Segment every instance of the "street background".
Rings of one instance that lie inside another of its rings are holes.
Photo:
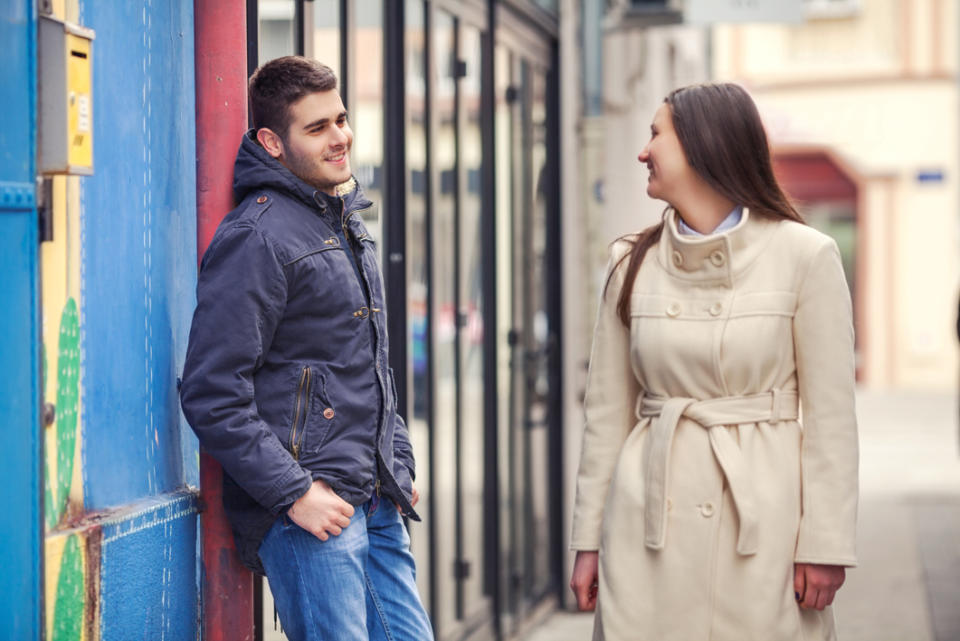
[[[568,534],[583,425],[582,404],[593,327],[610,241],[659,221],[664,204],[645,196],[647,169],[637,161],[654,112],[673,88],[700,82],[736,82],[751,92],[766,126],[778,179],[811,225],[833,237],[840,250],[853,302],[862,445],[861,566],[851,572],[836,604],[842,639],[958,641],[958,380],[957,301],[960,285],[960,3],[954,0],[166,0],[16,0],[0,3],[4,108],[0,129],[0,357],[4,375],[0,406],[0,486],[9,487],[0,521],[0,638],[102,641],[141,639],[259,640],[274,629],[268,590],[238,563],[222,508],[219,464],[204,454],[180,410],[178,388],[194,305],[198,262],[232,202],[232,166],[248,121],[246,80],[259,63],[290,53],[312,57],[335,68],[355,136],[351,167],[375,205],[361,214],[384,264],[392,376],[415,450],[422,522],[410,527],[420,589],[441,641],[589,638],[590,615],[570,614]]]

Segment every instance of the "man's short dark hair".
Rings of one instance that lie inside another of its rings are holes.
[[[314,60],[299,56],[285,56],[270,61],[260,66],[251,76],[248,83],[249,103],[255,129],[267,128],[286,140],[291,118],[289,107],[308,94],[333,90],[337,88],[337,78],[332,69],[325,65]]]

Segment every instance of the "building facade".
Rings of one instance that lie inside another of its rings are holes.
[[[958,274],[960,270],[960,228],[957,217],[958,203],[958,35],[960,15],[955,3],[943,0],[837,0],[810,4],[804,24],[723,26],[713,30],[713,77],[743,83],[756,98],[770,134],[781,179],[811,223],[833,234],[842,250],[854,300],[859,379],[874,386],[947,390],[956,389]]]
[[[957,222],[958,198],[958,30],[960,17],[955,3],[944,0],[803,0],[799,23],[662,25],[681,20],[683,13],[665,8],[685,3],[609,2],[604,16],[603,67],[603,110],[587,119],[601,133],[591,138],[607,146],[600,154],[604,203],[588,203],[584,217],[612,223],[612,233],[592,239],[592,270],[600,271],[605,244],[614,236],[641,228],[658,220],[662,204],[645,196],[645,170],[634,162],[647,137],[649,120],[664,95],[676,86],[709,80],[739,82],[754,96],[767,128],[779,180],[810,224],[833,236],[840,246],[854,304],[858,380],[867,386],[955,390],[958,359],[956,328],[960,265],[960,227]]]
[[[392,364],[416,454],[423,523],[410,524],[419,584],[438,636],[442,640],[516,638],[539,614],[556,606],[565,590],[564,465],[572,402],[566,354],[571,339],[563,282],[580,245],[562,232],[575,210],[576,181],[561,180],[575,165],[574,113],[559,98],[570,91],[575,45],[575,1],[313,0],[102,4],[80,0],[22,1],[3,8],[2,33],[16,53],[3,73],[8,86],[21,87],[11,103],[15,116],[1,126],[4,288],[12,303],[4,312],[0,349],[11,376],[0,406],[4,445],[18,456],[1,480],[30,489],[4,515],[2,555],[9,568],[2,627],[17,639],[268,638],[274,625],[263,585],[237,565],[218,505],[218,467],[202,452],[179,410],[177,388],[194,301],[197,263],[218,222],[228,212],[233,157],[246,122],[245,77],[259,62],[292,52],[313,56],[336,69],[355,133],[354,172],[377,204],[365,220],[380,246],[393,338]],[[68,94],[93,142],[92,170],[79,175],[40,171],[37,151],[55,129],[36,115],[49,78],[37,73],[40,25],[51,19],[71,34],[93,32],[92,45],[67,59],[91,68],[92,87]]]

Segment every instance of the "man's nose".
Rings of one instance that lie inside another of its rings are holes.
[[[337,129],[336,127],[332,145],[339,145],[346,144],[349,139],[349,135],[347,129],[338,127]]]
[[[643,163],[646,163],[649,157],[649,152],[647,148],[648,147],[644,147],[638,156],[638,160]]]

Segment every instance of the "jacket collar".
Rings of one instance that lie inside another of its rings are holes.
[[[741,221],[729,230],[701,237],[682,234],[678,229],[679,216],[673,208],[666,213],[664,229],[658,248],[658,260],[669,274],[683,280],[718,283],[732,288],[734,277],[748,268],[764,249],[777,225],[777,221],[754,215],[744,206]]]

